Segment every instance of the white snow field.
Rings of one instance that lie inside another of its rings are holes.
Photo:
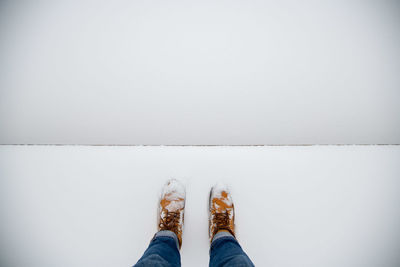
[[[349,0],[303,1],[243,0],[187,0],[83,1],[59,0],[24,1],[2,0],[0,6],[0,144],[90,144],[177,145],[340,144],[400,144],[400,75],[400,2],[395,0],[369,1]]]
[[[344,267],[369,266],[390,267],[399,266],[400,232],[400,146],[275,146],[253,147],[155,147],[111,146],[0,146],[0,204],[1,222],[0,226],[1,266],[6,267],[22,266],[47,267],[129,266],[134,264],[143,253],[156,229],[156,214],[158,195],[162,186],[167,179],[174,177],[186,183],[187,196],[182,255],[182,266],[208,266],[207,199],[210,187],[217,181],[224,181],[230,185],[236,207],[238,240],[257,266],[337,266]]]

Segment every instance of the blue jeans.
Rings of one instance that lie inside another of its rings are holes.
[[[176,235],[170,231],[160,231],[153,238],[144,254],[135,265],[136,267],[147,266],[161,267],[172,266],[181,266],[181,265],[178,241]],[[220,232],[215,235],[210,248],[210,260],[209,265],[210,267],[225,266],[240,266],[245,267],[254,265],[236,240],[230,233],[224,232]]]

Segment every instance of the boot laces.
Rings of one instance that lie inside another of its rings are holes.
[[[229,230],[230,228],[230,216],[229,211],[226,211],[222,213],[215,213],[214,217],[214,221],[217,227],[216,227],[218,230],[223,229]]]
[[[169,230],[175,232],[177,232],[180,219],[180,212],[171,212],[167,210],[166,213],[165,217],[160,219],[159,228],[163,230]]]

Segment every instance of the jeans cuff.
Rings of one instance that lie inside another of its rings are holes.
[[[216,240],[223,237],[231,237],[235,238],[234,237],[230,232],[224,231],[220,231],[216,233],[213,238],[211,243],[212,243]]]
[[[232,235],[223,235],[214,240],[214,238],[210,245],[209,254],[211,255],[213,250],[220,246],[222,244],[227,241],[236,243],[239,247],[240,246],[238,242],[234,236]]]
[[[178,250],[179,252],[179,242],[177,237],[175,233],[171,231],[167,230],[162,230],[158,232],[157,232],[154,237],[154,238],[161,237],[169,237],[174,239]]]

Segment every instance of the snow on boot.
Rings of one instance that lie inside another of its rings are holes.
[[[185,188],[183,184],[175,179],[170,179],[164,186],[162,190],[160,201],[159,210],[159,218],[158,231],[167,230],[174,232],[178,239],[180,248],[182,244],[182,235],[184,215],[185,201]]]
[[[217,183],[210,191],[209,206],[209,231],[210,243],[215,235],[218,231],[224,230],[230,232],[235,237],[234,212],[234,206],[232,200],[232,198],[227,186],[221,183]]]

